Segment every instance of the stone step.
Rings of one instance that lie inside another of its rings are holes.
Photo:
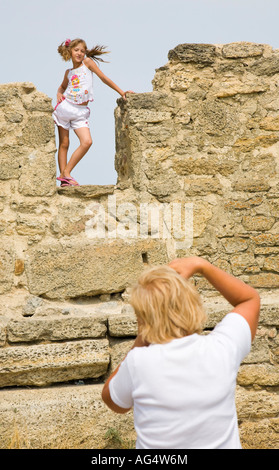
[[[0,387],[27,385],[44,386],[57,382],[64,382],[81,378],[97,378],[105,374],[107,371],[110,359],[108,343],[107,339],[100,340],[87,340],[57,343],[34,345],[10,347],[0,349],[0,361],[1,365],[0,376]]]
[[[105,406],[101,398],[103,384],[85,385],[57,386],[46,388],[27,388],[0,390],[0,420],[1,424],[0,443],[0,449],[12,448],[49,449],[105,449],[120,448],[131,449],[135,447],[136,434],[134,428],[132,410],[123,415],[114,413]],[[265,391],[246,390],[237,385],[236,394],[236,403],[238,415],[240,422],[240,437],[247,438],[247,429],[255,433],[260,432],[263,448],[276,448],[278,420],[277,416],[279,401],[278,395]],[[270,426],[267,425],[266,416],[270,418]],[[255,448],[252,443],[250,448]]]
[[[0,372],[0,387],[23,386],[44,386],[76,380],[103,378],[121,361],[128,351],[137,333],[137,323],[135,314],[131,306],[123,301],[97,303],[90,305],[78,306],[60,302],[43,301],[37,305],[32,316],[12,318],[0,317],[0,359],[2,366]],[[260,320],[260,325],[270,328],[278,326],[279,322],[279,308],[278,295],[262,295],[262,304]],[[206,306],[208,317],[206,328],[213,328],[231,309],[230,305],[219,296],[215,296],[207,299]],[[269,355],[267,346],[264,351],[260,348],[261,354]],[[252,349],[254,360],[258,362],[255,354]]]
[[[16,448],[47,449],[51,448],[60,449],[76,449],[80,448],[95,449],[101,449],[108,446],[124,446],[128,448],[134,448],[135,434],[133,424],[133,413],[118,415],[109,410],[104,404],[101,398],[102,384],[90,385],[57,386],[40,389],[18,389],[0,390],[0,420],[1,424],[0,443],[0,449]],[[107,436],[113,436],[110,440]]]

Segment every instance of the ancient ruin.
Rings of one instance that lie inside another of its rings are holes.
[[[56,148],[51,99],[29,83],[8,83],[0,86],[0,240],[0,447],[61,448],[103,448],[112,444],[108,442],[109,431],[113,430],[120,446],[131,447],[135,438],[132,412],[122,416],[111,413],[102,402],[100,394],[104,380],[129,349],[137,332],[136,318],[128,302],[129,287],[146,265],[166,263],[174,257],[194,255],[202,256],[254,286],[261,293],[262,305],[259,327],[251,352],[239,369],[237,391],[237,403],[241,441],[244,448],[277,448],[279,440],[278,355],[279,295],[279,51],[266,44],[233,43],[223,45],[181,44],[169,52],[167,64],[155,71],[152,92],[130,95],[127,101],[119,100],[115,112],[116,148],[115,162],[118,178],[116,185],[61,188],[56,186]],[[195,282],[204,300],[208,316],[207,329],[211,329],[231,308],[198,276]],[[180,214],[181,218],[175,226],[174,217]]]

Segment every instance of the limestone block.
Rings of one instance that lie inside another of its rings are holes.
[[[30,112],[39,111],[41,112],[52,113],[53,110],[52,101],[48,96],[43,93],[36,90],[32,93],[24,94],[22,94],[21,98],[25,109]]]
[[[263,269],[269,271],[274,271],[278,273],[279,273],[279,256],[271,256],[267,258],[266,257],[264,264]]]
[[[214,45],[206,44],[181,44],[176,46],[173,50],[169,51],[168,57],[169,61],[177,61],[187,63],[195,63],[199,67],[213,64],[215,60],[216,56],[216,48]]]
[[[236,112],[234,108],[228,106],[222,102],[218,101],[218,99],[208,99],[201,102],[195,122],[199,127],[199,131],[203,134],[206,133],[212,136],[219,136],[225,134],[227,135],[227,142],[230,135],[232,131],[237,131],[239,128],[239,120],[237,119]]]
[[[259,76],[265,75],[270,76],[277,74],[279,71],[279,57],[278,53],[274,53],[271,57],[262,57],[254,62],[250,67],[250,70],[255,74]]]
[[[122,337],[137,336],[138,328],[136,316],[133,309],[130,305],[126,305],[122,310],[121,314],[112,314],[108,316],[108,331],[110,336],[115,337]]]
[[[66,197],[72,198],[85,199],[93,199],[108,195],[113,194],[115,186],[113,185],[82,185],[77,187],[76,186],[66,187],[60,188],[62,187],[57,188],[58,193]]]
[[[54,122],[51,115],[43,114],[37,114],[39,115],[32,114],[29,118],[23,130],[22,141],[24,144],[30,147],[38,147],[46,144],[53,139],[54,135]]]
[[[238,58],[253,57],[262,56],[264,49],[265,46],[261,44],[258,44],[246,42],[235,42],[237,43],[232,43],[224,45],[222,48],[222,53],[224,57],[229,58]]]
[[[7,327],[7,338],[10,343],[19,342],[26,342],[46,340],[53,341],[69,340],[74,339],[104,337],[107,331],[106,323],[106,319],[99,315],[94,314],[90,315],[59,315],[53,316],[50,318],[31,318],[29,317],[22,320],[10,320]]]
[[[231,254],[245,251],[248,247],[248,243],[246,238],[232,237],[228,238],[225,238],[221,239],[222,246],[225,251],[226,252]]]
[[[256,245],[267,246],[278,246],[279,244],[279,235],[277,234],[268,233],[264,233],[259,235],[251,237],[252,239],[256,244]]]
[[[222,190],[221,185],[218,179],[214,177],[184,178],[184,187],[186,195],[190,196],[205,195],[203,194],[213,193],[222,194]]]
[[[50,298],[72,298],[85,295],[97,295],[105,293],[121,292],[136,279],[144,267],[142,254],[146,253],[151,263],[162,264],[168,262],[167,249],[164,243],[154,239],[137,239],[132,242],[119,239],[111,242],[106,241],[102,243],[76,242],[72,241],[62,244],[56,242],[43,244],[28,250],[28,258],[25,269],[28,281],[28,287],[30,292],[35,295],[44,295]]]
[[[225,80],[220,83],[218,83],[212,87],[211,92],[215,97],[220,98],[227,98],[240,94],[246,95],[265,92],[269,90],[269,85],[261,81],[257,80],[250,81],[246,80],[243,82],[235,78],[231,79]]]
[[[170,120],[171,118],[171,112],[165,111],[156,111],[144,109],[131,109],[129,112],[129,119],[130,123],[134,124],[138,122],[153,123],[158,123],[164,121]]]
[[[257,273],[261,270],[260,269],[257,263],[253,254],[254,253],[241,253],[230,257],[230,263],[233,275],[238,276],[239,276],[244,273]]]
[[[247,364],[241,366],[238,375],[237,380],[239,385],[244,386],[254,385],[269,386],[273,386],[275,387],[279,385],[279,372],[278,367],[273,366],[267,363],[265,364]]]
[[[35,150],[31,151],[24,159],[19,180],[19,192],[25,196],[51,196],[56,193],[56,165],[53,145],[52,144],[47,152],[47,148],[43,151]]]
[[[267,231],[271,229],[274,224],[275,220],[273,217],[261,216],[244,216],[242,220],[242,223],[244,227],[247,231]]]
[[[241,177],[241,176],[235,181],[233,182],[232,186],[235,191],[260,192],[263,192],[268,191],[271,187],[270,181],[263,177],[257,175],[256,176],[254,172],[247,172],[245,176]]]
[[[2,366],[0,373],[0,387],[23,385],[44,386],[52,383],[63,382],[71,380],[89,378],[94,378],[102,376],[106,372],[109,362],[108,342],[104,339],[97,340],[89,340],[27,346],[21,346],[9,347],[0,349],[0,359]]]
[[[123,111],[128,112],[128,116],[130,116],[130,111],[135,117],[135,110],[140,110],[141,113],[143,110],[156,111],[161,111],[168,112],[172,111],[175,107],[177,103],[176,98],[164,92],[158,92],[156,91],[154,92],[135,94],[129,94],[127,97],[127,102],[123,102],[120,98],[117,102]]]
[[[245,421],[241,422],[239,426],[240,438],[242,445],[243,449],[278,449],[278,442],[279,422],[278,418],[267,418],[261,420]]]
[[[269,135],[259,135],[253,138],[245,138],[247,137],[237,139],[235,142],[233,147],[238,151],[243,152],[249,152],[252,150],[259,148],[266,148],[271,146],[277,143],[279,139],[279,135],[275,134],[271,134]]]
[[[250,352],[243,361],[243,364],[247,364],[251,363],[253,364],[265,362],[269,362],[270,358],[270,352],[269,345],[267,339],[263,336],[259,336],[258,332],[257,330],[257,334],[252,344],[251,350]]]
[[[11,145],[4,145],[4,144],[0,146],[0,165],[1,171],[0,176],[0,180],[7,180],[13,178],[18,178],[20,174],[21,169],[26,152],[17,146]]]
[[[108,370],[108,376],[113,372],[124,359],[133,346],[134,344],[135,339],[122,338],[122,340],[114,341],[110,341],[111,359],[110,366]]]
[[[45,232],[46,228],[45,223],[45,219],[41,218],[37,218],[33,217],[23,216],[19,214],[17,217],[16,228],[17,233],[20,235],[27,235],[25,236],[40,234],[38,235],[43,235]]]
[[[271,296],[272,298],[270,291],[267,295],[267,298],[262,297],[262,302],[260,316],[260,323],[267,326],[279,326],[279,308],[278,295],[275,295],[275,300],[270,300]]]
[[[43,449],[104,449],[108,444],[106,437],[107,432],[111,429],[115,430],[128,448],[133,448],[136,436],[133,424],[133,411],[123,415],[111,412],[101,399],[102,384],[88,385],[57,386],[39,389],[18,389],[0,390],[0,416],[1,422],[0,449],[16,448]]]
[[[211,154],[195,152],[196,154],[186,153],[184,148],[184,154],[178,155],[173,158],[173,168],[175,172],[179,175],[215,175],[219,173],[224,176],[229,177],[233,173],[234,173],[237,162],[235,158],[231,155],[224,155],[220,156],[215,154]]]
[[[253,287],[258,288],[278,288],[279,286],[279,274],[269,273],[265,273],[261,272],[261,273],[249,276],[249,281]]]
[[[276,417],[277,413],[278,413],[279,399],[278,395],[275,393],[271,393],[264,390],[257,391],[244,389],[243,387],[237,386],[236,389],[236,400],[238,416],[242,420],[246,418],[251,419],[255,419],[270,417]]]

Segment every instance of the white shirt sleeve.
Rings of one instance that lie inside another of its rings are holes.
[[[121,364],[118,371],[114,377],[113,377],[109,383],[109,389],[111,398],[114,403],[119,406],[123,408],[131,408],[133,405],[133,399],[132,395],[133,389],[133,385],[129,370],[128,362],[129,360],[129,353]]]
[[[225,316],[221,322],[215,327],[211,334],[221,342],[228,346],[230,345],[232,350],[235,354],[236,365],[238,366],[248,354],[250,352],[252,340],[251,337],[251,331],[248,323],[244,317],[237,313],[231,312]]]

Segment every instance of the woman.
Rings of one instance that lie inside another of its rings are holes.
[[[140,277],[131,294],[131,302],[137,316],[139,327],[139,334],[132,349],[104,385],[102,396],[105,403],[115,412],[124,413],[133,407],[138,449],[234,449],[241,448],[239,436],[234,395],[238,370],[243,359],[248,354],[257,329],[260,306],[260,298],[256,291],[251,287],[198,256],[173,260],[168,266],[160,268],[152,268]],[[234,307],[209,334],[200,334],[205,318],[200,298],[196,290],[189,280],[195,274],[203,275]]]

